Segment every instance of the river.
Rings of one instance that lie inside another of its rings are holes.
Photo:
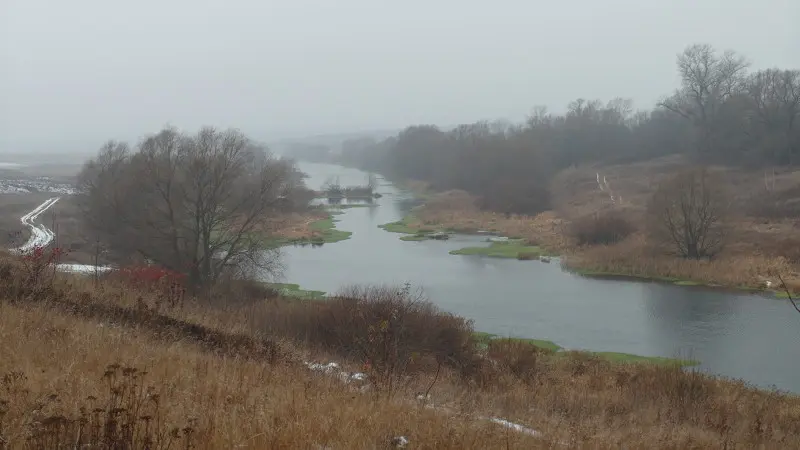
[[[559,264],[468,256],[449,256],[449,250],[478,245],[486,237],[457,235],[446,241],[405,242],[398,238],[403,235],[384,231],[377,226],[401,219],[412,206],[411,197],[381,179],[378,207],[346,209],[344,214],[336,216],[338,229],[354,232],[351,239],[318,247],[289,247],[284,250],[285,280],[309,289],[333,292],[348,284],[402,284],[408,281],[414,288],[422,288],[429,299],[442,309],[474,320],[476,330],[507,336],[552,340],[564,348],[622,352],[650,356],[676,357],[701,361],[700,369],[728,377],[739,378],[761,387],[800,392],[800,317],[785,300],[759,296],[649,282],[590,279],[562,271]],[[364,184],[366,172],[334,165],[300,162],[299,168],[308,174],[308,186],[317,189],[331,176],[338,176],[342,185]]]

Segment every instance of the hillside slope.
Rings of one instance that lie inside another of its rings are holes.
[[[578,353],[557,356],[514,341],[489,342],[488,354],[468,353],[459,365],[431,366],[425,353],[389,392],[367,360],[358,359],[359,341],[326,342],[320,330],[337,317],[337,302],[296,301],[240,291],[215,300],[184,300],[171,305],[157,290],[140,290],[110,278],[97,284],[67,275],[36,275],[6,256],[0,260],[0,342],[0,448],[58,449],[58,443],[97,442],[101,438],[143,449],[148,441],[173,442],[173,448],[304,448],[359,449],[392,448],[394,438],[405,437],[413,448],[593,448],[711,448],[727,442],[727,448],[800,448],[800,399],[683,371],[676,367],[639,364],[615,364]],[[439,328],[426,325],[400,343],[408,346],[448,329],[451,320],[430,309],[427,317],[442,324]],[[345,384],[332,366],[309,366],[306,362],[333,360],[366,370],[367,378],[347,376]],[[366,301],[352,317],[367,316],[375,309]],[[368,333],[371,322],[354,322]],[[431,399],[414,400],[426,391]],[[467,360],[480,365],[468,370]]]

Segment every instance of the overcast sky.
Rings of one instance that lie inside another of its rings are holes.
[[[633,98],[637,107],[646,108],[676,87],[675,57],[686,45],[701,42],[742,52],[758,67],[800,68],[800,0],[499,0],[489,1],[467,0],[237,0],[215,1],[191,0],[0,0],[0,152],[23,149],[73,150],[75,145],[99,145],[106,138],[132,139],[169,123],[192,130],[202,125],[235,126],[263,140],[289,136],[401,127],[414,123],[454,124],[482,119],[521,119],[537,104],[557,110],[576,97],[608,99],[618,96]]]

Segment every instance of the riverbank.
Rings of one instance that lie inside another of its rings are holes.
[[[699,365],[700,361],[695,360],[652,356],[645,356],[619,352],[595,351],[573,349],[569,350],[564,348],[553,341],[540,339],[512,337],[507,337],[479,331],[474,331],[473,336],[475,344],[479,349],[487,349],[492,341],[497,340],[513,341],[517,345],[528,345],[537,349],[552,357],[561,358],[569,357],[576,358],[596,358],[613,363],[641,363],[665,366],[673,365],[685,367]],[[303,289],[299,284],[285,283],[265,283],[266,286],[274,290],[286,299],[319,301],[328,299],[327,292]]]
[[[569,222],[551,210],[535,216],[510,216],[479,210],[473,197],[459,190],[441,193],[426,192],[424,204],[417,207],[409,217],[387,227],[387,231],[393,231],[417,235],[422,231],[438,230],[472,233],[482,231],[521,239],[523,244],[544,254],[560,255],[563,267],[581,275],[596,277],[618,277],[669,282],[686,285],[732,288],[751,291],[768,290],[765,282],[770,281],[773,292],[779,294],[776,289],[779,283],[775,274],[782,275],[793,292],[800,292],[800,278],[797,267],[784,258],[759,254],[744,254],[736,247],[712,261],[688,260],[661,254],[650,246],[640,231],[619,243],[605,246],[583,247],[572,244],[568,232]],[[508,253],[499,252],[495,256],[506,257]],[[491,248],[484,251],[491,253]]]
[[[333,243],[349,239],[352,232],[336,229],[336,215],[343,211],[336,209],[323,209],[319,208],[302,213],[295,213],[283,215],[265,221],[259,229],[259,233],[265,233],[270,246],[277,247],[289,245],[320,245],[328,243]]]
[[[416,447],[473,449],[510,448],[546,449],[564,445],[579,448],[711,448],[725,441],[730,448],[797,448],[800,444],[800,400],[795,396],[755,389],[744,384],[670,366],[647,364],[615,364],[586,354],[551,357],[516,340],[490,339],[484,351],[447,353],[459,363],[437,364],[435,356],[443,349],[458,350],[469,326],[435,310],[420,316],[406,316],[402,324],[415,332],[399,334],[392,338],[405,355],[414,356],[413,363],[388,373],[397,384],[387,385],[381,359],[365,360],[363,349],[378,351],[385,342],[370,318],[395,322],[390,309],[370,308],[368,302],[349,315],[326,302],[301,302],[279,298],[255,302],[243,297],[237,302],[188,302],[177,309],[160,305],[152,292],[58,277],[49,288],[52,296],[15,296],[17,268],[11,265],[12,277],[4,277],[0,302],[0,371],[4,376],[1,440],[7,448],[52,448],[59,444],[89,444],[95,433],[81,433],[81,406],[96,412],[88,417],[104,435],[111,429],[102,425],[115,419],[108,406],[141,407],[135,418],[121,413],[116,422],[161,445],[173,427],[180,429],[172,444],[200,449],[251,446],[257,448],[385,448],[401,436]],[[123,446],[125,435],[119,432],[111,442]],[[374,336],[378,341],[370,346],[365,336]]]

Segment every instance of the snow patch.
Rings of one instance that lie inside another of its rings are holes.
[[[500,425],[518,432],[532,436],[540,436],[541,433],[531,428],[509,421],[505,419],[494,417],[480,417],[483,419]]]
[[[341,369],[339,364],[332,362],[325,364],[305,362],[304,363],[310,370],[334,376],[346,384],[350,383],[357,380],[362,381],[367,379],[367,375],[359,372],[348,372]],[[476,416],[478,419],[488,421],[510,429],[517,432],[531,436],[541,437],[541,433],[529,427],[497,417]],[[430,395],[420,393],[416,395],[416,400],[421,403],[426,403],[424,407],[449,414],[455,414],[454,410],[450,408],[441,406],[435,406],[431,401]],[[392,444],[399,448],[404,448],[410,442],[403,435],[392,439]],[[368,387],[368,384],[361,389]]]

